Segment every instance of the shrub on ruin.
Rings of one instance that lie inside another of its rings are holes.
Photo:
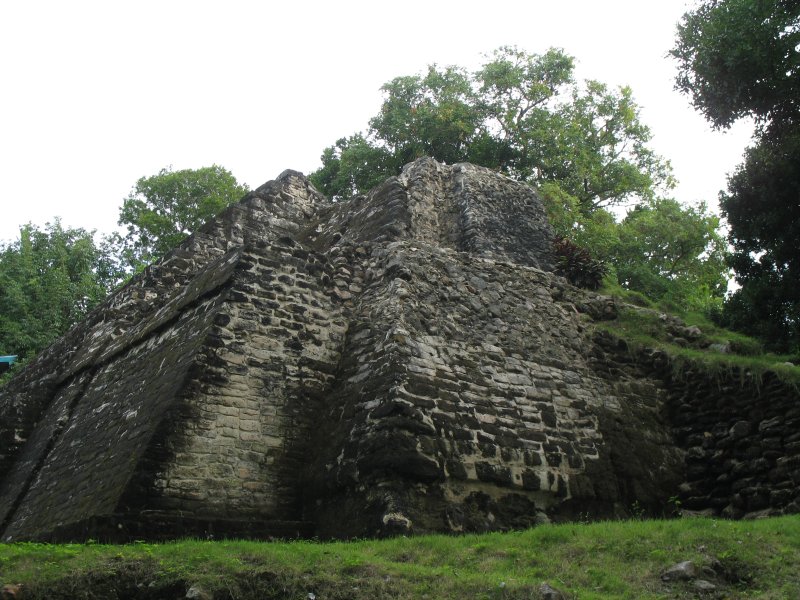
[[[592,290],[596,290],[601,286],[603,278],[607,272],[607,268],[604,262],[593,257],[588,250],[577,245],[567,238],[559,237],[554,240],[553,250],[556,258],[556,272],[564,277],[575,286]]]

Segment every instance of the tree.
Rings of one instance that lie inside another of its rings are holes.
[[[800,3],[796,0],[706,0],[695,10],[686,14],[678,27],[677,45],[672,51],[679,65],[677,88],[690,95],[693,103],[716,127],[725,128],[744,116],[754,117],[757,127],[755,143],[747,152],[745,161],[729,179],[727,192],[719,194],[722,211],[730,226],[729,240],[734,250],[730,262],[740,287],[725,304],[724,318],[726,323],[743,331],[761,336],[768,347],[778,350],[796,349],[800,343],[800,290],[797,286],[800,263],[798,219],[800,215]]]
[[[492,168],[527,182],[557,181],[564,191],[579,199],[585,213],[633,198],[652,198],[658,188],[672,186],[669,165],[649,149],[650,131],[640,122],[630,89],[609,90],[605,85],[591,81],[579,86],[573,79],[574,60],[559,49],[550,49],[544,55],[529,54],[510,46],[496,50],[478,71],[471,73],[455,65],[442,69],[433,64],[424,75],[398,77],[383,86],[384,100],[379,114],[369,120],[369,132],[341,140],[323,152],[321,169],[311,175],[312,181],[328,196],[347,197],[369,189],[362,184],[397,174],[403,164],[425,155],[447,163],[466,161]],[[364,172],[371,170],[373,179],[364,178]]]
[[[617,222],[611,212],[598,207],[587,216],[580,209],[580,200],[565,192],[557,183],[548,182],[540,186],[540,194],[557,237],[569,239],[580,248],[588,249],[592,257],[611,266],[608,275],[624,288],[642,293],[655,301],[665,301],[680,307],[704,310],[719,309],[727,287],[726,242],[719,232],[719,217],[709,213],[704,203],[697,207],[687,207],[672,199],[656,198],[633,207],[621,222]]]
[[[31,224],[22,226],[18,240],[0,249],[0,354],[17,354],[22,359],[30,358],[80,320],[106,296],[112,282],[96,268],[102,257],[102,250],[95,245],[92,232],[81,229],[64,228],[57,219],[42,230]]]
[[[786,351],[800,347],[800,211],[800,127],[789,130],[784,136],[764,137],[761,142],[747,151],[745,161],[729,179],[727,192],[721,193],[721,204],[730,226],[730,241],[733,247],[731,263],[740,287],[732,296],[726,306],[725,317],[729,326],[762,338],[771,349]]]
[[[386,177],[386,173],[398,171],[402,164],[390,153],[382,148],[370,145],[363,135],[356,134],[348,138],[341,138],[332,146],[325,149],[322,156],[323,166],[308,177],[318,189],[326,191],[331,197],[346,198],[356,195],[363,190],[368,190],[382,182]]]
[[[409,76],[396,78],[381,87],[386,96],[379,114],[370,120],[370,130],[373,137],[381,142],[377,145],[386,149],[400,166],[422,156],[431,156],[445,162],[457,162],[464,159],[481,125],[482,115],[478,107],[469,76],[459,67],[449,67],[440,71],[432,64],[425,76]]]
[[[677,88],[691,97],[693,104],[717,127],[728,127],[743,116],[752,116],[761,124],[777,124],[796,121],[800,92],[800,3],[796,0],[705,0],[692,12],[685,13],[678,27],[677,45],[670,53],[678,62]]]
[[[230,204],[240,199],[247,191],[247,187],[240,185],[229,171],[216,165],[204,168],[175,171],[164,169],[154,176],[140,178],[136,183],[129,197],[124,200],[118,223],[127,227],[127,235],[118,241],[124,262],[134,270],[140,269],[167,253],[193,231]]]
[[[611,212],[602,208],[597,208],[588,214],[583,210],[580,199],[566,192],[558,182],[548,181],[539,185],[539,193],[556,237],[568,239],[579,247],[588,249],[595,258],[607,262],[614,259],[614,250],[619,243],[619,225]]]
[[[623,87],[613,93],[603,84],[595,81],[587,81],[584,89],[573,89],[571,101],[560,105],[557,115],[559,127],[554,127],[552,131],[558,135],[544,135],[535,148],[540,154],[530,162],[541,166],[544,179],[557,181],[581,202],[586,214],[600,207],[609,207],[629,200],[648,201],[655,197],[657,189],[671,189],[674,185],[669,164],[654,153],[647,145],[651,137],[649,129],[639,120],[638,110],[629,87]]]
[[[656,296],[695,306],[717,302],[723,292],[725,276],[720,239],[715,229],[719,222],[703,209],[685,209],[672,200],[659,200],[659,194],[674,186],[670,165],[649,148],[650,131],[641,121],[630,87],[613,90],[598,81],[574,82],[574,59],[556,48],[539,55],[526,53],[516,48],[502,47],[495,51],[473,74],[462,68],[430,66],[424,74],[398,77],[383,86],[384,100],[379,114],[369,120],[369,132],[344,138],[322,152],[322,167],[310,176],[314,184],[329,196],[344,198],[363,193],[414,159],[427,155],[448,163],[466,161],[492,168],[517,179],[538,185],[546,208],[564,252],[589,264],[595,259],[619,265],[623,286]],[[638,213],[620,225],[610,209],[629,201],[639,205]],[[647,242],[635,238],[647,232]],[[670,252],[661,258],[659,250]]]
[[[707,309],[716,304],[721,304],[727,285],[725,260],[727,255],[725,239],[719,234],[719,218],[709,213],[704,203],[696,208],[683,206],[673,199],[657,199],[645,204],[641,204],[628,213],[620,224],[618,242],[612,253],[619,283],[624,287],[638,291],[655,300],[667,301],[686,308]]]

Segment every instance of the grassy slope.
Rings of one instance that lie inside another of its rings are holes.
[[[691,583],[664,583],[659,575],[678,561],[693,560],[701,567],[716,565],[717,575],[702,575],[718,585],[718,593],[707,597],[784,599],[800,597],[800,516],[744,522],[703,519],[550,525],[522,532],[458,536],[430,536],[372,541],[324,543],[311,542],[185,541],[163,544],[134,544],[125,546],[16,544],[0,545],[0,580],[4,583],[26,583],[25,598],[110,598],[122,591],[121,597],[181,597],[191,585],[198,585],[218,598],[310,598],[312,593],[318,600],[333,598],[482,598],[491,599],[536,598],[539,585],[545,581],[574,598],[585,600],[601,598],[697,598]]]
[[[772,371],[781,379],[800,388],[800,367],[790,365],[789,360],[798,363],[799,355],[777,355],[764,352],[761,343],[753,338],[717,326],[701,313],[676,311],[673,307],[665,311],[640,294],[616,288],[603,288],[602,293],[614,296],[618,302],[618,317],[613,320],[595,324],[596,327],[604,329],[638,347],[659,348],[673,357],[676,368],[693,365],[700,365],[712,372],[737,367],[747,370],[757,377],[768,371]],[[668,334],[668,326],[664,316],[680,319],[685,326],[697,326],[703,333],[702,339],[711,346],[703,348],[696,344],[682,346],[673,342]],[[721,352],[715,350],[713,346],[727,346],[731,351]]]

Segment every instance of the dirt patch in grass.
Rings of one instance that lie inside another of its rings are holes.
[[[51,600],[161,600],[183,598],[190,585],[179,579],[168,580],[158,576],[154,561],[136,561],[114,561],[118,564],[101,565],[96,568],[81,572],[71,573],[54,581],[43,584],[35,581],[29,582],[24,585],[22,597],[26,600],[46,599]]]

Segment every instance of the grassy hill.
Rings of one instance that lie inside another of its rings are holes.
[[[410,598],[497,599],[540,598],[543,581],[572,599],[741,598],[787,599],[800,597],[800,515],[755,521],[729,521],[706,519],[687,519],[548,525],[519,532],[456,536],[429,536],[366,541],[336,542],[290,541],[272,542],[192,540],[161,544],[138,543],[127,545],[78,544],[56,545],[25,543],[0,545],[0,581],[5,584],[24,584],[20,596],[27,600],[39,598],[137,598],[294,599],[301,600]],[[663,581],[665,571],[680,561],[693,561],[697,571],[695,579]],[[700,579],[714,586],[713,590],[701,591]]]

